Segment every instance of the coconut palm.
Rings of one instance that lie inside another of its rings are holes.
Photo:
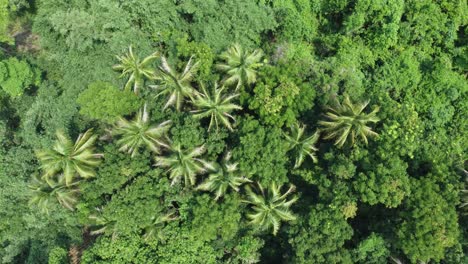
[[[117,236],[116,220],[112,220],[105,216],[103,212],[103,208],[96,208],[96,209],[95,213],[91,214],[89,218],[92,222],[93,227],[97,228],[90,232],[91,235],[110,234],[111,234],[113,241]]]
[[[156,238],[162,240],[164,239],[164,234],[162,233],[162,229],[165,225],[167,223],[171,221],[174,221],[178,219],[177,212],[174,208],[167,213],[163,215],[153,216],[151,224],[145,228],[144,234],[143,237],[145,241],[147,241]]]
[[[164,107],[164,109],[172,105],[175,105],[176,110],[180,111],[184,98],[193,96],[195,93],[195,91],[191,84],[193,80],[196,71],[198,67],[198,62],[193,63],[192,56],[187,63],[184,69],[181,73],[177,72],[168,64],[167,59],[163,56],[161,59],[161,64],[158,68],[156,75],[156,79],[159,84],[150,86],[155,89],[160,91],[157,96],[163,95],[167,95],[168,97],[167,101]]]
[[[95,168],[98,166],[103,155],[101,154],[94,153],[94,144],[97,137],[92,134],[92,129],[88,129],[85,133],[79,135],[75,143],[61,131],[56,132],[57,140],[52,148],[52,149],[37,151],[36,155],[41,163],[40,167],[44,172],[44,177],[46,181],[50,181],[52,177],[61,172],[65,178],[65,185],[70,186],[75,176],[78,175],[83,178],[95,177]]]
[[[156,166],[168,168],[169,176],[172,181],[172,185],[177,184],[183,177],[186,186],[189,185],[194,185],[196,181],[196,176],[209,170],[214,170],[215,168],[211,163],[200,158],[200,156],[204,154],[207,149],[203,146],[198,147],[192,150],[183,150],[179,144],[171,145],[170,147],[171,154],[168,157],[164,156],[155,156]]]
[[[326,134],[325,139],[335,139],[335,145],[342,147],[349,139],[352,146],[353,145],[358,135],[367,145],[368,141],[367,136],[375,136],[379,135],[366,125],[369,123],[375,123],[379,121],[379,119],[376,114],[379,109],[377,108],[368,114],[364,113],[363,110],[368,106],[369,100],[363,103],[353,104],[350,100],[347,95],[341,105],[339,102],[335,108],[329,107],[329,111],[326,115],[329,121],[320,121],[319,124],[323,126],[323,130]]]
[[[233,46],[219,56],[226,62],[217,64],[216,67],[227,74],[227,76],[224,80],[225,85],[229,85],[236,84],[236,91],[240,86],[255,83],[256,79],[257,69],[264,64],[259,61],[262,59],[263,53],[259,48],[250,53],[246,51],[238,44],[234,44]]]
[[[317,141],[319,137],[319,133],[317,132],[310,136],[306,136],[304,135],[306,127],[305,125],[301,125],[298,123],[294,123],[290,128],[290,133],[288,134],[284,133],[285,138],[289,144],[289,150],[294,150],[295,162],[294,168],[298,168],[303,162],[306,156],[308,156],[315,162],[317,162],[317,158],[314,152],[318,149],[314,146]]]
[[[212,95],[205,89],[204,85],[201,85],[202,93],[198,92],[195,97],[192,101],[194,106],[198,109],[191,111],[194,115],[195,118],[200,118],[210,117],[210,123],[208,128],[208,132],[214,124],[218,130],[219,124],[220,122],[230,130],[233,130],[230,120],[235,121],[234,117],[230,114],[233,110],[239,110],[243,108],[231,102],[234,99],[240,95],[237,94],[224,95],[225,87],[218,88],[217,82],[214,84]]]
[[[63,174],[62,174],[57,177],[57,180],[51,180],[47,182],[39,177],[34,176],[32,182],[29,186],[31,197],[29,203],[31,205],[35,204],[44,212],[48,213],[49,206],[50,204],[58,201],[62,206],[70,210],[74,210],[74,208],[78,200],[79,190],[77,186],[79,182],[74,182],[66,186],[65,183],[65,178]]]
[[[138,154],[139,149],[144,146],[159,154],[161,145],[167,147],[167,146],[163,139],[170,126],[171,121],[165,121],[157,125],[150,125],[149,120],[149,114],[145,105],[138,113],[136,117],[131,121],[121,118],[116,124],[112,132],[113,135],[121,137],[117,141],[117,143],[120,147],[120,151],[124,151],[128,153],[133,157]]]
[[[292,221],[296,219],[290,210],[290,206],[298,200],[298,196],[294,196],[291,200],[287,200],[287,196],[295,190],[295,186],[291,185],[287,191],[283,194],[281,194],[281,185],[272,182],[267,192],[260,183],[257,184],[260,192],[258,195],[248,186],[246,187],[247,199],[245,202],[252,205],[253,212],[248,214],[247,217],[250,221],[249,223],[256,226],[262,230],[267,230],[273,227],[273,235],[276,235],[280,227],[281,221]]]
[[[222,165],[216,165],[216,171],[209,174],[209,178],[207,179],[196,188],[200,190],[208,191],[216,193],[215,200],[217,200],[221,197],[226,194],[228,187],[232,188],[234,191],[238,192],[240,187],[243,183],[252,182],[244,176],[238,169],[238,163],[230,163],[231,156],[230,152],[224,157]]]
[[[154,79],[154,71],[152,67],[151,68],[151,63],[158,58],[158,52],[156,52],[143,59],[142,61],[136,56],[134,54],[131,46],[130,46],[127,54],[120,56],[116,56],[120,63],[112,67],[115,70],[123,72],[120,77],[124,77],[128,76],[127,82],[125,86],[125,90],[130,90],[133,84],[133,90],[135,94],[139,94],[139,88],[142,86],[145,79]]]

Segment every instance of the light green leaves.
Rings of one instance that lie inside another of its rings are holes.
[[[209,174],[209,178],[207,179],[197,187],[198,190],[202,190],[212,192],[216,194],[215,199],[216,200],[223,196],[227,193],[228,188],[230,188],[237,192],[239,191],[239,187],[243,184],[251,181],[247,178],[239,171],[237,163],[230,163],[231,155],[229,152],[223,160],[222,164],[216,166],[216,171]]]
[[[287,200],[287,196],[292,193],[296,188],[291,184],[289,188],[284,194],[281,194],[281,186],[273,182],[266,191],[260,183],[258,183],[258,193],[253,191],[250,186],[246,186],[247,199],[245,202],[252,205],[252,212],[247,214],[247,218],[250,219],[250,224],[253,225],[262,230],[273,229],[273,235],[276,235],[279,230],[282,221],[291,221],[296,220],[296,216],[290,211],[290,208],[298,199],[297,195],[291,198],[293,199]]]
[[[173,185],[180,182],[183,177],[185,186],[195,185],[196,181],[196,176],[203,173],[207,172],[209,170],[215,170],[214,165],[210,162],[206,161],[199,157],[204,154],[206,150],[205,146],[200,146],[195,148],[191,150],[182,149],[181,144],[170,145],[170,152],[171,152],[169,156],[155,156],[156,166],[166,168]]]
[[[139,149],[143,146],[145,146],[156,153],[160,153],[160,147],[167,146],[164,141],[165,133],[169,130],[171,122],[170,120],[161,123],[157,125],[149,125],[149,114],[145,105],[138,113],[134,120],[130,121],[123,118],[119,120],[112,131],[112,135],[121,137],[117,140],[117,144],[120,145],[120,150],[129,153],[133,157],[138,154]]]
[[[52,149],[40,150],[36,154],[41,164],[40,168],[42,169],[44,173],[43,177],[47,182],[51,183],[53,178],[59,173],[62,173],[65,181],[65,186],[70,186],[73,180],[77,175],[83,178],[95,177],[95,168],[100,164],[100,160],[103,156],[102,154],[94,153],[94,144],[97,138],[90,129],[83,134],[79,135],[75,143],[61,131],[56,132],[57,139]]]
[[[120,63],[112,67],[115,70],[123,72],[120,77],[129,77],[125,86],[125,90],[130,90],[133,85],[133,91],[138,95],[140,87],[143,85],[145,79],[155,79],[154,72],[151,66],[151,63],[158,58],[159,53],[155,52],[142,60],[141,60],[136,56],[134,54],[131,46],[130,45],[128,53],[122,56],[116,56]]]
[[[225,90],[225,87],[218,88],[217,82],[215,83],[211,94],[207,91],[203,85],[201,85],[201,93],[197,92],[193,100],[193,104],[197,109],[192,111],[194,117],[199,119],[209,117],[210,121],[208,131],[215,125],[217,131],[220,123],[232,131],[233,129],[231,124],[231,120],[235,121],[234,117],[230,113],[235,110],[241,110],[242,108],[238,105],[230,102],[240,95],[236,93],[228,94],[224,94]]]
[[[47,181],[36,176],[33,178],[32,182],[29,186],[31,196],[29,204],[38,206],[43,212],[48,213],[50,207],[53,202],[58,202],[64,207],[70,210],[74,210],[75,205],[78,201],[79,190],[77,186],[78,182],[69,183],[68,187],[65,184],[65,178],[63,174],[58,175],[56,180],[52,179]]]
[[[367,114],[362,111],[368,106],[368,102],[353,104],[350,100],[348,96],[346,96],[342,104],[338,103],[336,107],[329,107],[329,111],[326,115],[328,121],[320,121],[319,124],[323,126],[323,130],[325,133],[325,139],[335,139],[335,145],[342,148],[347,141],[353,146],[357,137],[361,138],[366,145],[368,142],[368,137],[373,137],[379,135],[366,124],[371,123],[375,123],[380,120],[376,114],[379,110],[379,108],[375,108],[371,113]]]
[[[236,84],[236,90],[238,90],[240,86],[244,85],[248,85],[256,82],[257,69],[261,67],[263,63],[259,61],[263,58],[263,53],[259,48],[250,53],[245,50],[238,44],[235,44],[228,49],[228,50],[221,54],[220,58],[226,62],[215,65],[220,71],[224,72],[227,76],[223,81],[225,85],[231,85]]]
[[[310,136],[304,136],[306,125],[302,126],[298,123],[294,123],[290,128],[290,134],[284,133],[284,135],[289,144],[289,150],[293,150],[295,158],[295,163],[294,168],[300,167],[304,160],[307,155],[315,162],[317,162],[317,158],[315,152],[318,150],[315,145],[319,137],[319,133],[317,132]]]
[[[158,68],[155,79],[158,85],[149,86],[161,92],[156,95],[158,96],[163,95],[167,95],[167,100],[164,109],[170,106],[175,106],[176,110],[180,112],[183,101],[184,101],[185,97],[190,97],[194,95],[195,91],[192,86],[192,82],[194,78],[194,75],[197,70],[198,66],[198,62],[194,62],[192,58],[187,62],[182,72],[176,72],[169,64],[163,55],[161,58],[161,64]]]

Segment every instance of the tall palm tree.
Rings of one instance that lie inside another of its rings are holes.
[[[32,182],[29,186],[31,197],[29,203],[31,205],[35,204],[44,212],[48,213],[49,205],[54,202],[58,202],[64,207],[68,209],[73,211],[78,200],[79,190],[77,186],[79,182],[74,182],[66,186],[65,183],[65,178],[63,174],[62,174],[57,177],[57,180],[51,180],[47,182],[39,177],[34,176]]]
[[[174,208],[167,213],[162,215],[154,216],[152,219],[152,223],[148,226],[146,227],[144,232],[143,239],[146,241],[156,238],[162,240],[164,239],[164,235],[161,231],[165,224],[171,221],[174,221],[178,219],[177,212]]]
[[[167,95],[168,97],[167,101],[163,109],[175,104],[176,110],[180,111],[184,98],[193,96],[195,94],[195,90],[192,86],[192,82],[194,78],[194,75],[198,67],[198,62],[194,63],[192,57],[189,60],[185,66],[184,70],[180,73],[175,71],[168,63],[166,58],[163,56],[161,59],[161,64],[158,68],[156,75],[156,79],[159,84],[150,86],[155,89],[160,91],[157,96],[163,95]]]
[[[204,154],[207,149],[203,146],[198,147],[192,150],[183,150],[179,144],[174,145],[170,147],[171,154],[167,157],[163,156],[155,156],[156,166],[168,168],[169,176],[172,181],[172,185],[179,182],[183,177],[186,186],[190,185],[194,185],[196,181],[196,176],[209,170],[214,170],[215,168],[211,163],[200,158],[200,156]]]
[[[240,95],[236,93],[228,95],[223,94],[225,87],[218,88],[217,82],[213,88],[213,93],[211,94],[206,90],[204,85],[201,85],[202,93],[198,92],[195,97],[192,101],[197,110],[190,111],[195,114],[194,115],[195,118],[200,118],[210,117],[210,123],[208,128],[208,132],[214,123],[215,126],[218,131],[219,123],[220,122],[230,130],[234,130],[233,129],[229,119],[235,121],[235,118],[229,113],[235,110],[239,110],[243,108],[231,102],[234,99]]]
[[[295,162],[294,168],[298,168],[303,162],[306,156],[309,156],[314,162],[318,162],[315,153],[318,149],[314,146],[317,141],[319,137],[319,133],[317,132],[310,136],[305,136],[304,134],[306,126],[304,125],[301,126],[299,123],[294,123],[290,128],[290,134],[283,133],[289,144],[289,150],[294,150]]]
[[[335,139],[335,145],[342,147],[349,139],[352,146],[354,144],[357,136],[359,136],[367,145],[368,141],[367,136],[375,136],[379,135],[366,125],[369,123],[375,123],[379,121],[379,119],[376,114],[378,112],[379,108],[374,109],[371,113],[367,114],[362,111],[368,106],[369,101],[362,103],[353,104],[347,95],[341,105],[339,102],[335,108],[329,107],[329,111],[326,115],[329,121],[320,121],[319,124],[323,126],[323,130],[326,134],[325,139]]]
[[[135,94],[139,94],[139,89],[143,84],[145,79],[154,79],[154,71],[151,66],[151,63],[158,58],[159,53],[155,52],[142,60],[142,61],[136,56],[134,54],[131,45],[128,51],[129,52],[122,56],[117,56],[118,61],[119,59],[120,64],[113,66],[113,70],[122,71],[121,78],[127,76],[129,77],[125,86],[125,90],[130,90],[133,84],[133,90]]]
[[[290,210],[290,206],[298,200],[298,196],[294,196],[291,200],[287,200],[287,196],[295,190],[295,186],[291,185],[287,191],[283,194],[281,194],[281,185],[272,182],[267,192],[260,183],[257,184],[260,192],[258,195],[248,186],[246,188],[247,200],[243,201],[252,205],[253,212],[248,214],[247,217],[250,221],[249,223],[256,226],[262,230],[267,230],[273,227],[273,235],[276,235],[280,227],[281,221],[292,221],[296,219]]]
[[[119,151],[124,151],[128,153],[133,157],[138,153],[139,149],[144,146],[159,154],[161,146],[168,147],[164,141],[163,138],[170,127],[171,121],[165,121],[157,125],[150,125],[149,120],[149,114],[145,104],[133,121],[129,121],[121,117],[112,131],[112,135],[121,136],[116,143],[121,146]]]
[[[95,213],[91,214],[88,218],[92,221],[93,227],[97,228],[90,232],[91,235],[110,234],[111,234],[113,241],[117,236],[116,220],[112,220],[105,216],[102,208],[96,208],[96,209]]]
[[[259,61],[263,58],[263,51],[257,49],[250,53],[245,50],[238,44],[235,44],[229,48],[219,56],[226,62],[217,64],[216,67],[227,74],[227,76],[224,80],[225,85],[229,85],[236,84],[236,90],[243,85],[248,85],[256,82],[257,69],[263,65],[263,63]]]
[[[61,131],[56,132],[57,140],[51,150],[49,149],[37,151],[36,155],[41,163],[41,168],[44,172],[44,177],[46,181],[50,181],[52,177],[59,173],[63,173],[66,185],[70,186],[74,178],[77,174],[83,178],[95,177],[95,169],[99,164],[103,154],[94,153],[94,146],[97,136],[92,134],[92,129],[88,129],[85,133],[79,135],[75,143]]]
[[[221,197],[226,194],[228,187],[232,188],[234,191],[238,192],[240,187],[243,183],[252,182],[244,176],[238,169],[238,163],[230,163],[231,155],[229,151],[224,158],[222,165],[216,165],[216,171],[209,174],[209,178],[207,179],[196,188],[200,190],[208,191],[216,193],[215,200],[217,200]]]

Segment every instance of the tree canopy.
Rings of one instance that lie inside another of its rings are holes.
[[[351,263],[451,264],[468,263],[468,136],[468,2],[456,0],[185,0],[181,1],[165,0],[0,0],[0,263],[54,264],[73,263]]]

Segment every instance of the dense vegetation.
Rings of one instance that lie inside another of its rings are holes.
[[[468,263],[468,173],[466,167],[468,140],[468,2],[455,0],[143,0],[0,0],[0,251],[1,263],[416,263]]]

